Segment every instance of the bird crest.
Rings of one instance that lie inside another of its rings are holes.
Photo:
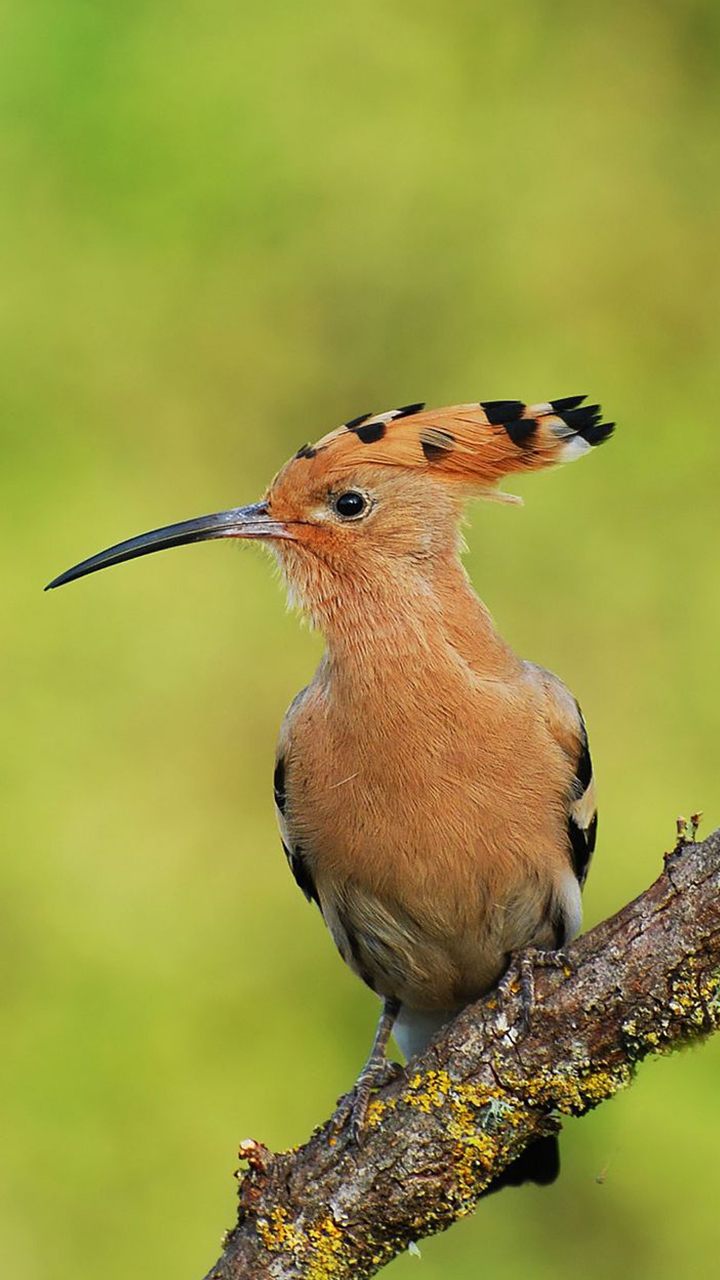
[[[615,423],[602,423],[599,405],[584,405],[585,395],[577,395],[533,405],[514,400],[485,401],[427,410],[421,402],[382,413],[360,415],[321,438],[315,445],[304,445],[295,458],[313,458],[324,452],[335,471],[352,470],[359,462],[423,470],[436,478],[480,492],[490,489],[506,474],[538,469],[577,458],[610,437]]]

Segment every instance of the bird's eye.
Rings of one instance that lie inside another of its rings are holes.
[[[368,500],[363,493],[355,490],[348,490],[338,495],[333,502],[335,512],[344,519],[355,519],[363,515],[367,510],[369,505]]]

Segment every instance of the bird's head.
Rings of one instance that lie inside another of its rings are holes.
[[[287,584],[290,599],[322,625],[337,608],[346,608],[350,596],[378,603],[384,596],[408,589],[415,578],[435,571],[448,555],[456,552],[462,497],[454,488],[440,484],[424,469],[387,464],[349,431],[346,438],[336,434],[314,446],[305,446],[278,472],[264,499],[273,518],[282,524],[286,537],[269,542]]]
[[[375,598],[396,590],[399,581],[420,588],[457,550],[459,520],[465,498],[474,495],[509,499],[496,491],[499,480],[511,472],[536,469],[579,456],[611,435],[613,424],[601,424],[598,406],[580,407],[583,396],[531,406],[515,401],[495,401],[427,411],[419,404],[377,415],[364,415],[299,450],[279,472],[260,502],[154,530],[112,547],[71,568],[48,585],[53,588],[107,566],[156,551],[192,542],[222,538],[260,540],[276,553],[294,599],[322,624],[334,612],[346,591]]]

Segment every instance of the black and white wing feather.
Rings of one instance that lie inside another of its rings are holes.
[[[573,869],[580,886],[584,887],[596,842],[597,822],[597,810],[594,779],[586,726],[580,708],[575,704],[579,723],[580,744],[568,813],[568,831]]]
[[[291,735],[292,717],[307,690],[302,690],[293,701],[284,718],[280,733],[274,769],[273,786],[276,815],[284,852],[296,883],[308,901],[314,901],[322,911],[320,900],[308,857],[292,828],[291,807],[289,796],[289,766],[291,751]]]

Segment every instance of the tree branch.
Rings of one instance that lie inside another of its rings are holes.
[[[360,1150],[328,1122],[296,1151],[273,1154],[255,1142],[244,1142],[240,1153],[250,1166],[240,1183],[238,1224],[226,1237],[224,1253],[205,1280],[339,1280],[372,1276],[413,1241],[442,1230],[473,1209],[481,1192],[533,1139],[559,1128],[558,1116],[583,1114],[628,1084],[638,1061],[708,1034],[720,1026],[720,830],[703,842],[680,844],[666,858],[663,874],[643,895],[571,945],[571,972],[536,971],[536,1006],[529,1031],[518,1031],[518,994],[500,1003],[492,995],[464,1011],[411,1067],[405,1078],[386,1088],[370,1106],[370,1130]]]

